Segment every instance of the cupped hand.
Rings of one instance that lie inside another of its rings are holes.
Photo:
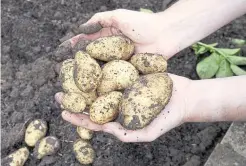
[[[63,111],[62,114],[63,119],[75,125],[80,126],[96,131],[103,131],[112,134],[122,141],[125,142],[149,142],[154,140],[163,134],[185,122],[186,116],[186,98],[191,82],[189,79],[175,75],[169,74],[173,81],[173,89],[172,96],[168,104],[165,108],[149,125],[142,129],[136,130],[128,130],[122,127],[119,123],[115,122],[110,122],[103,125],[99,125],[94,123],[90,120],[89,116],[85,114],[77,114],[71,113],[67,111]],[[61,103],[62,98],[64,94],[60,92],[55,95],[56,102]]]

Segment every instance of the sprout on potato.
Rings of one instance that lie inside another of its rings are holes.
[[[86,103],[85,99],[82,95],[75,93],[66,93],[66,95],[65,93],[61,102],[61,106],[62,108],[67,110],[71,112],[78,113],[83,112],[83,111],[86,107]]]
[[[136,68],[138,70],[143,74],[148,74],[161,72],[165,72],[167,68],[167,62],[163,56],[158,54],[146,53],[140,53],[133,55],[130,60],[130,64],[131,62]]]
[[[129,39],[125,37],[121,36],[110,36],[108,37],[103,37],[96,40],[87,45],[86,49],[87,53],[91,55],[93,58],[98,59],[103,61],[122,60],[128,60],[133,53],[134,51],[134,47],[133,42]]]
[[[12,153],[2,160],[1,164],[5,166],[23,166],[28,158],[30,152],[29,151],[26,147],[22,147],[24,148],[21,148]]]
[[[88,54],[84,52],[80,51],[76,53],[75,58],[74,76],[74,80],[78,88],[82,91],[87,93],[90,92],[95,91],[101,79],[102,75],[101,69],[99,65],[96,61],[95,59],[91,58],[89,54]]]
[[[162,111],[169,101],[171,97],[173,84],[171,78],[165,73],[157,73],[141,76],[140,79],[131,86],[124,91],[123,97],[120,108],[123,119],[123,124],[126,128],[131,129],[141,129],[147,125]]]
[[[106,63],[102,70],[103,75],[102,78],[101,82],[99,85],[97,90],[99,95],[102,95],[115,90],[123,90],[128,87],[132,85],[139,77],[139,74],[135,67],[130,63],[122,60],[116,60]]]
[[[36,119],[31,122],[30,123],[27,127],[25,134],[25,141],[28,146],[33,147],[34,147],[36,143],[46,135],[47,129],[47,123],[44,121],[40,119]]]
[[[98,124],[104,124],[113,120],[117,117],[118,113],[119,105],[122,98],[122,93],[120,92],[114,91],[105,95],[98,97],[95,102],[91,105],[90,110],[90,119],[94,122]]]
[[[85,140],[90,140],[91,139],[93,135],[93,131],[80,126],[77,127],[77,132],[80,137]]]
[[[57,137],[52,136],[48,136],[44,138],[37,143],[34,149],[34,156],[38,159],[40,159],[44,157],[45,156],[52,155],[56,153],[59,149],[60,147],[60,142]]]
[[[93,163],[93,162],[95,158],[95,152],[91,145],[88,141],[80,139],[78,139],[73,145],[73,150],[75,154],[76,159],[82,164],[89,164]]]

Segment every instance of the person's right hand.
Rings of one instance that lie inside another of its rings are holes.
[[[147,13],[122,9],[118,9],[116,10],[97,13],[89,20],[83,25],[89,25],[97,23],[100,23],[103,28],[99,31],[95,33],[91,34],[80,34],[70,39],[71,44],[72,48],[79,40],[87,39],[85,40],[94,40],[98,38],[107,36],[118,35],[122,34],[129,38],[134,42],[135,48],[135,53],[142,53],[146,52],[151,53],[156,53],[164,55],[167,58],[173,55],[175,45],[171,44],[171,39],[163,40],[163,36],[161,34],[163,29],[163,25],[160,20],[157,13]]]

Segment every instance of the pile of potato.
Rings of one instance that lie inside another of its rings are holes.
[[[167,66],[167,62],[162,55],[147,53],[134,54],[134,46],[131,40],[123,36],[112,36],[100,38],[87,45],[86,50],[78,51],[75,55],[74,59],[68,59],[63,62],[60,71],[60,76],[62,83],[62,87],[65,93],[61,105],[62,108],[75,113],[82,113],[88,110],[91,121],[99,124],[103,124],[115,120],[120,114],[121,124],[128,129],[141,129],[150,123],[168,103],[172,93],[172,81],[166,72]],[[76,158],[80,163],[85,164],[92,163],[95,157],[95,152],[88,140],[92,138],[93,132],[82,127],[78,127],[77,132],[81,138],[76,141],[73,146]],[[98,60],[105,62],[103,66],[99,66]]]
[[[46,136],[47,131],[48,127],[46,122],[40,119],[36,119],[32,121],[28,124],[28,125],[25,132],[25,141],[26,145],[33,149],[34,146],[33,155],[36,159],[41,159],[45,156],[52,155],[56,153],[59,149],[60,147],[60,143],[58,139],[54,136]],[[4,159],[2,164],[8,166],[23,166],[28,158],[30,153],[29,149],[26,147],[22,147],[9,155]]]

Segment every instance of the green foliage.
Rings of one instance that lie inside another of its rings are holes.
[[[151,13],[152,13],[154,12],[149,9],[141,8],[140,7],[140,12]]]
[[[231,43],[238,47],[243,47],[241,46],[246,45],[246,40],[241,39],[231,38]]]
[[[210,44],[206,44],[199,42],[195,44],[192,47],[195,53],[195,55],[199,56],[200,55],[208,52],[211,54],[210,55],[206,57],[198,63],[196,69],[198,76],[202,79],[208,79],[213,77],[216,76],[216,78],[227,77],[233,76],[234,74],[237,75],[246,75],[246,71],[237,66],[238,65],[246,65],[246,57],[240,56],[241,51],[240,48],[228,49],[230,48],[216,48],[217,44],[217,43]]]

